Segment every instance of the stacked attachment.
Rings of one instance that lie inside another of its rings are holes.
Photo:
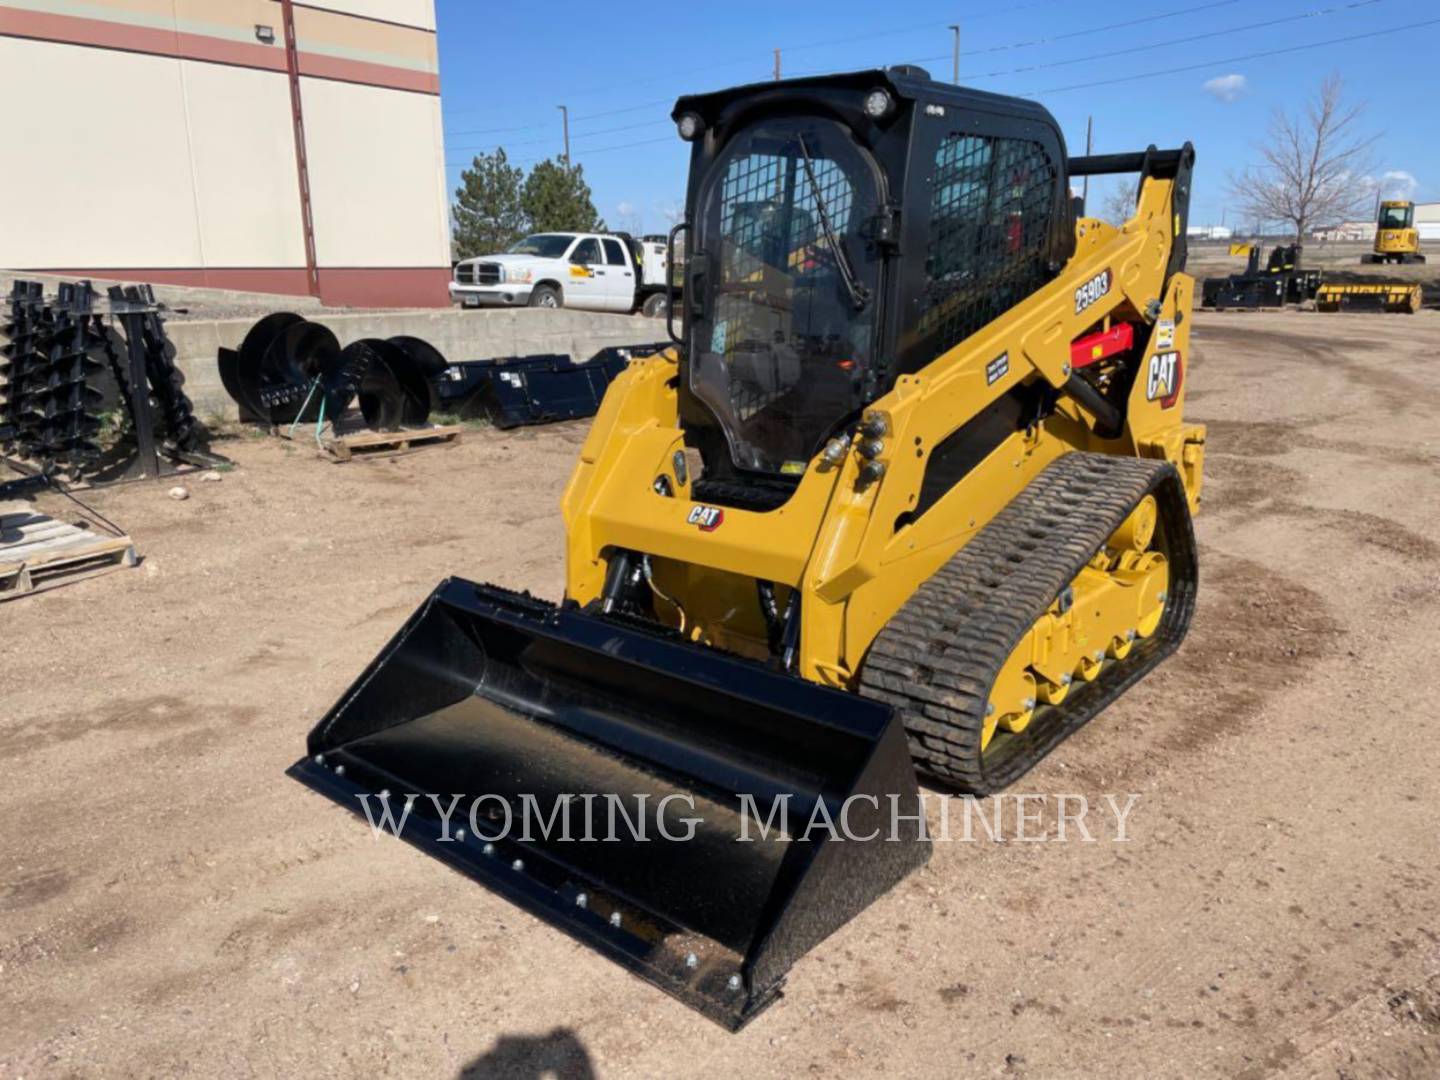
[[[89,281],[60,283],[54,296],[46,299],[40,282],[15,281],[9,295],[0,360],[4,399],[0,409],[0,445],[17,471],[47,477],[58,471],[95,483],[132,476],[157,476],[174,469],[160,462],[161,453],[171,463],[179,462],[210,467],[225,460],[206,452],[207,433],[195,416],[162,317],[151,286],[114,286],[108,290],[108,311],[97,310],[97,295]],[[103,413],[123,405],[123,419],[116,425],[117,437],[100,445]]]
[[[1366,284],[1326,284],[1320,287],[1316,296],[1316,309],[1323,312],[1349,311],[1401,313],[1414,314],[1420,310],[1423,296],[1421,286],[1417,283],[1390,282]]]
[[[97,413],[104,396],[92,383],[105,368],[90,355],[103,344],[104,336],[94,319],[94,292],[88,282],[62,284],[56,297],[47,303],[39,283],[16,281],[10,293],[3,367],[5,400],[0,435],[6,453],[33,460],[45,473],[60,467],[78,473],[94,462],[101,450],[93,440],[101,428]]]
[[[648,356],[669,346],[652,344],[605,348],[583,363],[559,353],[450,362],[429,342],[413,336],[360,339],[341,349],[333,331],[291,312],[268,315],[253,326],[238,350],[219,349],[218,363],[222,382],[239,407],[241,420],[278,428],[313,422],[318,429],[328,421],[338,437],[341,417],[356,403],[366,428],[374,432],[411,432],[427,426],[433,413],[441,412],[467,419],[487,419],[499,429],[594,416],[611,382],[634,356]]]
[[[500,429],[594,416],[610,383],[624,370],[632,356],[647,356],[667,347],[657,344],[604,348],[586,363],[577,363],[561,353],[460,362],[446,369],[438,387],[443,408],[464,418],[485,418]]]
[[[124,329],[127,354],[131,359],[130,372],[116,362],[113,339],[106,338],[110,358],[133,422],[137,422],[135,388],[142,385],[134,370],[138,364],[143,367],[145,392],[154,431],[173,452],[201,454],[207,434],[194,415],[193,405],[184,391],[184,377],[175,364],[175,350],[164,329],[163,306],[157,303],[151,285],[111,286],[108,292],[112,316]]]
[[[223,385],[239,407],[241,419],[275,427],[305,423],[321,424],[340,418],[358,398],[367,427],[381,432],[425,425],[437,401],[432,382],[446,367],[444,359],[430,344],[415,338],[363,339],[342,350],[333,331],[293,313],[281,312],[264,317],[251,329],[238,350],[221,349],[217,360]]]
[[[1271,252],[1265,268],[1259,267],[1260,249],[1254,245],[1231,245],[1232,254],[1243,248],[1248,257],[1247,269],[1242,273],[1207,279],[1202,284],[1202,305],[1222,310],[1238,309],[1279,308],[1288,303],[1298,304],[1314,298],[1321,284],[1322,274],[1320,270],[1306,270],[1301,267],[1302,249],[1298,244],[1276,246]]]

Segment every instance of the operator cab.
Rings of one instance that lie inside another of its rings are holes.
[[[914,67],[763,84],[679,99],[673,113],[681,134],[693,146],[685,225],[689,232],[679,390],[681,425],[705,465],[697,499],[764,511],[783,504],[826,441],[855,423],[865,406],[888,391],[899,374],[918,370],[1052,279],[1074,251],[1073,215],[1066,184],[1064,142],[1050,113],[1034,103],[937,83]]]
[[[1378,222],[1378,228],[1382,230],[1404,230],[1412,227],[1414,208],[1413,202],[1382,202]]]

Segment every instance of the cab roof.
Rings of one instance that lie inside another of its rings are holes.
[[[725,113],[736,103],[780,103],[801,100],[814,94],[837,90],[863,92],[879,87],[887,88],[898,100],[941,105],[963,111],[967,109],[1014,116],[1020,119],[1041,121],[1054,126],[1053,117],[1043,105],[1028,99],[1007,96],[936,81],[925,69],[912,65],[879,69],[869,69],[846,73],[753,83],[708,93],[680,96],[670,114],[676,121],[686,112],[695,112],[709,127],[719,123]]]

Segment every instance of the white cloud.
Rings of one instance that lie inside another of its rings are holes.
[[[1202,87],[1204,91],[1222,102],[1228,103],[1236,101],[1248,91],[1247,80],[1245,76],[1240,74],[1228,74],[1207,80]]]
[[[1382,174],[1379,181],[1379,186],[1382,198],[1412,199],[1420,184],[1416,177],[1408,171],[1402,170],[1391,170]]]
[[[634,216],[635,212],[635,208],[634,204],[627,200],[622,200],[616,207],[619,216],[623,218],[628,218]]]

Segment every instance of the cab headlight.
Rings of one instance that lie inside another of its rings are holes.
[[[702,120],[698,114],[691,112],[686,112],[677,120],[677,130],[680,137],[685,141],[693,141],[702,133],[704,125]]]
[[[529,283],[532,278],[532,272],[528,269],[522,269],[502,266],[501,271],[501,281],[507,283]]]
[[[882,88],[871,89],[864,99],[864,110],[869,117],[875,120],[881,120],[890,113],[894,106],[894,101],[888,92]]]

